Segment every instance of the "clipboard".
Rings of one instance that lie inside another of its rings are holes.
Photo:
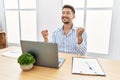
[[[76,57],[72,57],[72,74],[77,74],[86,75],[99,76],[106,76],[105,73],[102,68],[99,62],[96,58],[84,58]]]

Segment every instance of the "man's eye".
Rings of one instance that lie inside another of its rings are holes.
[[[62,14],[65,14],[65,12],[62,12]]]
[[[70,14],[70,12],[66,12],[66,14]]]

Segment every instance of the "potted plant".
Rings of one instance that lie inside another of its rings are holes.
[[[27,52],[23,53],[20,57],[19,55],[18,62],[20,65],[21,69],[25,70],[29,70],[32,69],[34,62],[35,64],[35,60],[34,55],[33,57],[30,53]]]

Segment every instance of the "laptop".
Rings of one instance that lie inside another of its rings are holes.
[[[32,41],[28,41],[22,40],[20,41],[21,43],[21,47],[23,54],[25,52],[29,52],[31,54],[35,57],[36,61],[34,64],[35,65],[40,66],[44,66],[54,68],[58,68],[62,65],[65,60],[64,58],[58,58],[58,48],[57,43],[50,43],[44,42]]]

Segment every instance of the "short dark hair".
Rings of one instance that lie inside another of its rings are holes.
[[[71,9],[74,14],[75,14],[75,10],[73,6],[69,5],[64,5],[62,9],[63,11],[64,8],[68,8]]]

